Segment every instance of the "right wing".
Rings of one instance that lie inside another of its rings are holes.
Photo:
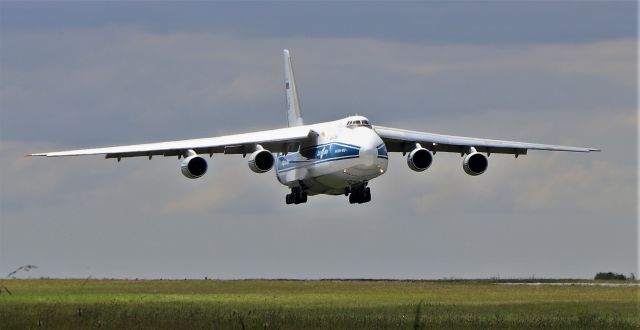
[[[191,149],[198,154],[207,154],[211,155],[215,153],[234,154],[241,154],[245,155],[256,150],[258,145],[272,152],[278,152],[285,153],[298,150],[301,143],[310,139],[314,132],[306,126],[293,127],[262,131],[249,133],[197,139],[120,146],[53,152],[37,153],[26,155],[31,156],[60,157],[65,156],[97,155],[104,154],[106,158],[118,158],[145,156],[150,158],[155,155],[170,156],[186,156]]]
[[[378,126],[374,126],[374,129],[383,140],[389,152],[409,152],[414,149],[416,143],[421,143],[423,147],[435,152],[444,152],[467,153],[471,147],[475,148],[478,152],[512,154],[519,155],[523,155],[527,154],[527,150],[542,150],[557,151],[580,152],[587,152],[600,151],[599,149],[578,147],[562,146],[532,143],[512,141],[494,140],[481,138],[454,136],[407,130],[395,128]]]

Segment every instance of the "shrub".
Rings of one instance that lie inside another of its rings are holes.
[[[597,280],[627,280],[627,279],[624,274],[619,274],[611,272],[599,272],[601,273],[597,273],[594,279]]]

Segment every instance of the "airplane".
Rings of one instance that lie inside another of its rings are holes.
[[[224,154],[241,154],[245,157],[249,155],[248,166],[252,172],[265,173],[274,168],[277,181],[291,189],[285,198],[286,205],[306,203],[308,196],[324,194],[329,195],[346,195],[350,204],[363,204],[371,201],[370,181],[387,172],[389,153],[401,153],[406,156],[407,165],[413,171],[422,172],[430,167],[437,152],[459,153],[463,157],[462,168],[467,175],[476,176],[483,174],[488,168],[488,155],[498,154],[526,155],[529,150],[544,150],[588,153],[601,150],[592,148],[561,146],[445,135],[373,125],[367,117],[356,115],[333,121],[304,125],[290,52],[283,49],[285,72],[284,86],[286,98],[288,128],[284,128],[217,137],[55,152],[37,153],[26,155],[52,157],[94,155],[104,155],[108,159],[120,159],[130,157],[177,156],[181,160],[180,169],[185,178],[196,179],[207,173],[208,165],[203,155]]]

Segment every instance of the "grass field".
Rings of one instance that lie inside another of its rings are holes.
[[[83,328],[153,329],[164,328],[269,329],[364,329],[467,328],[640,329],[640,287],[530,286],[506,285],[490,281],[330,281],[240,280],[236,281],[198,280],[5,280],[0,283],[12,293],[3,290],[0,296],[0,329],[55,328]]]

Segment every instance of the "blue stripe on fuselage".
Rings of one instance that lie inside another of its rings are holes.
[[[330,143],[304,148],[300,150],[300,155],[309,160],[325,159],[330,158],[346,156],[355,156],[359,155],[359,151],[360,147],[348,144],[340,143]]]
[[[277,164],[277,172],[287,171],[296,168],[300,168],[309,165],[322,163],[330,161],[339,160],[350,159],[359,157],[359,146],[338,142],[329,143],[302,148],[299,153],[291,153],[285,156],[279,156]]]
[[[304,151],[308,149],[313,149],[322,147],[330,145],[338,145],[350,147],[358,149],[360,148],[359,146],[351,144],[340,142],[331,142],[329,143],[322,144],[306,147],[301,149],[301,151]]]
[[[313,160],[305,161],[294,161],[290,162],[286,165],[283,166],[281,161],[285,157],[280,157],[278,164],[277,173],[281,173],[296,169],[302,168],[306,166],[329,162],[334,161],[344,160],[357,158],[360,156],[347,156],[343,157],[337,157],[319,160],[311,161]]]

